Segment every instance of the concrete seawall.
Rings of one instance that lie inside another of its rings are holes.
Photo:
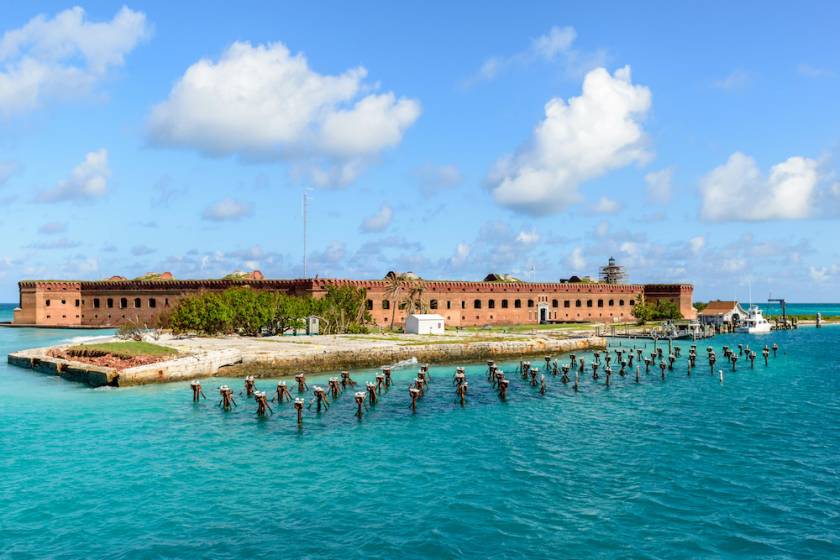
[[[119,370],[49,356],[48,352],[56,347],[31,349],[9,354],[8,361],[11,365],[34,370],[91,386],[124,386],[181,381],[200,377],[254,375],[258,377],[280,377],[301,372],[316,373],[352,369],[378,367],[413,358],[425,363],[442,364],[461,364],[483,360],[550,355],[605,347],[606,339],[592,336],[571,338],[540,336],[509,335],[500,340],[486,341],[481,339],[438,342],[410,338],[385,340],[374,337],[312,337],[307,340],[242,339],[235,337],[212,339],[171,339],[160,342],[177,349],[182,353],[175,359]]]

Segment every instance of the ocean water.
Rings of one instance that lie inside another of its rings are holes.
[[[814,315],[817,313],[821,313],[823,317],[835,317],[840,316],[840,304],[836,303],[786,303],[786,310],[789,315]],[[778,303],[755,302],[762,310],[765,315],[781,315],[781,307]],[[748,310],[749,303],[745,302],[741,305]]]
[[[465,408],[455,403],[451,382],[453,366],[433,367],[431,389],[412,415],[406,388],[416,369],[395,371],[395,387],[359,421],[350,394],[345,394],[325,413],[306,412],[302,430],[297,429],[291,404],[275,406],[273,417],[257,419],[253,401],[237,396],[238,408],[227,414],[216,407],[218,385],[225,382],[240,390],[241,379],[204,379],[208,400],[194,406],[188,383],[96,390],[0,363],[0,556],[12,558],[488,558],[840,558],[840,377],[837,370],[840,327],[807,328],[765,336],[726,335],[708,342],[720,351],[721,345],[779,343],[780,354],[765,368],[760,357],[753,371],[743,359],[734,373],[726,366],[724,383],[710,373],[701,341],[699,366],[689,378],[684,357],[663,383],[657,373],[643,374],[641,383],[615,375],[610,388],[586,375],[579,394],[550,377],[548,393],[543,397],[516,377],[513,364],[502,364],[512,379],[509,401],[501,403],[485,381],[485,364],[466,364],[471,393]],[[0,328],[0,353],[74,337],[79,332]],[[357,381],[373,380],[373,371],[355,371]],[[258,387],[271,391],[273,381],[258,379]],[[309,376],[310,385],[326,376]]]

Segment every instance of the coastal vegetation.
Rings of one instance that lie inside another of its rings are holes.
[[[118,342],[112,342],[89,344],[82,344],[70,347],[65,351],[69,356],[78,357],[99,357],[109,355],[124,359],[129,359],[141,356],[171,356],[179,353],[176,349],[148,342],[128,341],[122,341]]]
[[[643,300],[636,304],[633,309],[633,314],[637,320],[637,324],[642,325],[649,321],[670,320],[677,320],[682,318],[678,305],[671,300],[658,300],[653,303],[649,303]]]
[[[276,335],[305,328],[307,318],[313,316],[319,318],[319,333],[326,334],[359,333],[366,332],[371,319],[365,308],[366,291],[350,286],[329,286],[323,298],[303,297],[258,290],[246,287],[228,289],[223,292],[201,292],[182,299],[173,310],[168,320],[168,326],[175,334],[194,333],[206,335],[235,334],[246,336]]]

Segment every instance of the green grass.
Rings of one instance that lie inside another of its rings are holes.
[[[109,354],[118,357],[128,359],[141,356],[152,356],[156,357],[173,356],[179,352],[175,349],[147,342],[127,341],[117,342],[99,343],[78,345],[71,347],[67,350],[68,354],[78,356],[88,356],[95,357]]]

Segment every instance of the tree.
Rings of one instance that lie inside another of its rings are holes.
[[[389,302],[392,312],[390,324],[390,327],[393,331],[394,325],[395,315],[399,299],[398,299],[403,287],[403,283],[398,274],[393,274],[386,277],[388,284],[386,288],[385,293]]]

